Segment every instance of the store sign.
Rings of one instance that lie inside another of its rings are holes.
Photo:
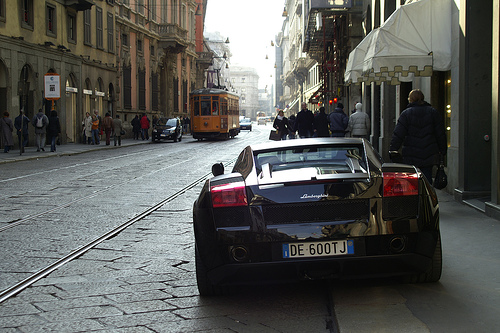
[[[44,87],[45,99],[50,100],[56,100],[61,98],[60,76],[59,74],[51,73],[47,73],[44,77]]]

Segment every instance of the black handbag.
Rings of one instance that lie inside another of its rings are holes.
[[[281,139],[280,135],[279,135],[278,131],[274,130],[271,130],[270,132],[269,139],[275,141],[280,141]]]
[[[443,189],[447,186],[447,176],[444,169],[444,165],[441,163],[438,168],[437,170],[433,184],[433,185],[435,188],[440,190]]]

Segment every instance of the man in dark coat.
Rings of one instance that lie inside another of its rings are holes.
[[[424,101],[424,95],[419,89],[411,90],[408,98],[409,104],[405,110],[401,113],[393,133],[389,150],[392,151],[398,151],[402,144],[402,154],[404,163],[414,165],[418,167],[430,182],[432,182],[432,169],[433,165],[438,164],[440,157],[443,158],[446,153],[447,147],[447,141],[443,122],[437,111],[428,103]]]
[[[315,115],[314,120],[314,137],[329,137],[330,135],[329,129],[328,126],[328,117],[325,112],[325,108],[320,106],[319,113]]]
[[[18,137],[19,145],[21,151],[23,154],[26,146],[27,146],[28,142],[29,134],[28,125],[30,121],[30,119],[24,114],[23,110],[21,110],[19,116],[16,117],[14,123]]]
[[[307,109],[307,104],[303,101],[301,111],[298,112],[294,125],[294,132],[298,131],[299,137],[302,138],[308,138],[312,137],[313,131],[314,114],[311,111]]]
[[[348,126],[349,117],[344,113],[344,107],[342,103],[338,103],[337,106],[332,113],[329,114],[330,131],[332,132],[332,137],[344,137]]]

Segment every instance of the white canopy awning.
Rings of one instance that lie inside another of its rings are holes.
[[[371,31],[350,54],[347,65],[344,79],[347,84],[365,82],[386,82],[397,85],[400,81],[410,81],[413,76],[431,76],[433,70],[444,71],[451,69],[451,0],[418,0],[402,6],[395,11],[380,27]]]

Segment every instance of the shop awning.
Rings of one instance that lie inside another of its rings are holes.
[[[433,70],[442,71],[450,70],[451,66],[451,0],[418,0],[402,6],[395,11],[380,27],[371,31],[350,54],[344,77],[346,84],[365,82],[387,82],[391,84],[397,84],[401,81],[411,81],[413,76],[431,76]]]

